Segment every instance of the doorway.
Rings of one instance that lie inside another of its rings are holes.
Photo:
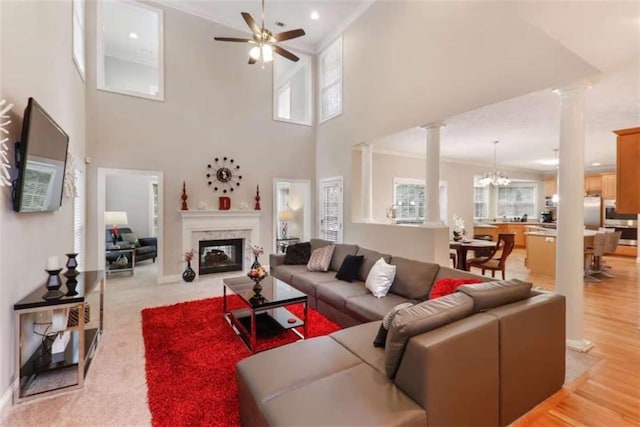
[[[320,180],[319,189],[319,238],[337,243],[343,243],[343,177],[334,177]]]
[[[99,263],[104,262],[107,250],[107,228],[112,226],[105,221],[105,212],[114,213],[123,218],[119,227],[129,232],[119,234],[123,237],[139,241],[141,245],[131,242],[136,246],[148,246],[144,248],[136,248],[137,261],[134,265],[144,269],[145,274],[154,274],[158,283],[162,281],[163,273],[163,173],[159,171],[129,170],[123,169],[98,168],[97,205],[97,259]],[[149,251],[150,241],[155,238],[156,251]]]
[[[312,210],[311,201],[311,184],[310,180],[302,179],[292,179],[274,178],[273,223],[273,249],[275,253],[284,253],[289,245],[304,241],[310,240],[311,236],[311,214]]]

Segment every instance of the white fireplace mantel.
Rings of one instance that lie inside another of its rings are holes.
[[[214,238],[242,238],[246,247],[251,244],[260,244],[259,230],[262,211],[248,210],[189,210],[187,211],[179,211],[182,221],[182,245],[183,253],[192,249],[197,253],[199,241]],[[251,260],[246,250],[242,269],[247,270]],[[192,261],[192,266],[197,273],[199,268],[197,254]]]

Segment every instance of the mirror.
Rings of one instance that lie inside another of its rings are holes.
[[[293,62],[278,55],[274,55],[274,120],[284,121],[298,124],[311,125],[312,120],[311,107],[312,103],[311,88],[311,58],[307,56],[296,53],[300,58],[298,62]]]
[[[139,3],[119,0],[98,2],[98,16],[97,83],[98,89],[157,100],[164,100],[163,87],[163,10]]]

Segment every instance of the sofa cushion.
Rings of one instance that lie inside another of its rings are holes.
[[[380,298],[386,296],[394,280],[396,272],[396,266],[388,264],[383,258],[380,258],[370,270],[366,280],[366,287],[375,297]]]
[[[424,410],[383,375],[365,362],[356,366],[335,372],[331,375],[281,394],[263,403],[260,408],[268,425],[277,426],[402,426],[427,426],[427,416]],[[315,355],[311,360],[323,360]]]
[[[382,321],[379,329],[374,339],[373,343],[374,347],[385,347],[388,331],[395,316],[399,311],[407,307],[414,305],[412,302],[405,302],[407,303],[402,303],[392,308],[384,317]]]
[[[400,303],[411,301],[399,295],[389,293],[384,298],[377,298],[370,294],[349,298],[347,299],[345,309],[346,313],[363,321],[366,322],[378,320],[382,320],[387,312]]]
[[[473,284],[482,283],[482,280],[478,278],[442,278],[437,281],[433,286],[428,299],[432,299],[448,295],[454,292],[459,287],[466,284]]]
[[[371,337],[381,325],[380,321],[370,322],[344,329],[333,333],[329,336],[335,340],[365,362],[381,373],[385,375],[385,363],[384,350],[371,346]]]
[[[333,244],[333,242],[321,239],[314,238],[310,240],[311,252],[319,248],[331,245]]]
[[[434,282],[439,280],[443,278],[476,278],[486,282],[494,281],[496,279],[475,274],[470,272],[443,266],[440,266],[437,274],[434,280]]]
[[[472,298],[465,294],[458,292],[453,294],[420,303],[402,310],[394,317],[389,330],[385,347],[385,364],[387,376],[393,379],[396,374],[408,340],[414,336],[437,328],[473,314],[474,302]]]
[[[286,252],[283,263],[286,265],[305,265],[308,263],[311,253],[311,246],[309,242],[305,242],[287,246]]]
[[[363,255],[364,257],[363,263],[358,277],[359,280],[366,281],[369,272],[373,266],[381,257],[388,263],[391,261],[391,255],[387,254],[383,254],[379,252],[359,247],[355,255]]]
[[[333,272],[313,272],[305,271],[293,275],[290,284],[297,289],[311,297],[315,297],[317,295],[316,288],[318,284],[332,281],[336,281]]]
[[[121,236],[122,241],[128,242],[132,244],[137,248],[141,246],[137,236],[136,233],[130,232],[132,233],[120,233],[120,238]]]
[[[335,271],[339,271],[347,255],[355,255],[357,251],[358,247],[357,245],[347,244],[334,244],[334,250],[331,262],[329,269]]]
[[[473,308],[475,312],[482,311],[528,298],[530,295],[532,283],[526,282],[516,279],[510,279],[512,280],[496,281],[473,285],[464,285],[459,287],[457,291],[470,296],[473,300],[474,306]]]
[[[302,273],[307,272],[306,265],[279,265],[276,267],[272,267],[270,273],[272,276],[284,281],[290,284],[292,283],[292,279],[294,275]]]
[[[390,291],[410,299],[426,300],[428,297],[435,278],[440,268],[439,264],[422,262],[400,257],[393,257],[390,263],[397,266],[395,279],[391,287]]]
[[[312,253],[308,263],[307,264],[307,269],[310,271],[317,271],[324,272],[328,271],[333,253],[334,249],[334,245],[330,245],[314,250]]]
[[[136,257],[149,254],[154,254],[156,251],[155,247],[151,246],[139,246],[141,247],[136,247]]]
[[[335,280],[321,283],[316,286],[316,294],[317,298],[342,311],[345,310],[346,300],[353,297],[368,295],[369,293],[363,282],[358,281],[349,283],[339,280]]]
[[[364,257],[362,256],[351,255],[347,255],[335,276],[337,280],[342,280],[348,282],[353,282],[357,277],[363,261]]]

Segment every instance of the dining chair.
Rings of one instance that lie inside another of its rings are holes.
[[[513,250],[515,245],[515,233],[501,233],[498,237],[498,241],[496,246],[488,257],[480,257],[471,259],[467,261],[466,268],[468,271],[472,267],[481,269],[483,276],[486,270],[491,270],[493,279],[496,271],[501,271],[503,280],[505,280],[505,270],[506,260]]]

